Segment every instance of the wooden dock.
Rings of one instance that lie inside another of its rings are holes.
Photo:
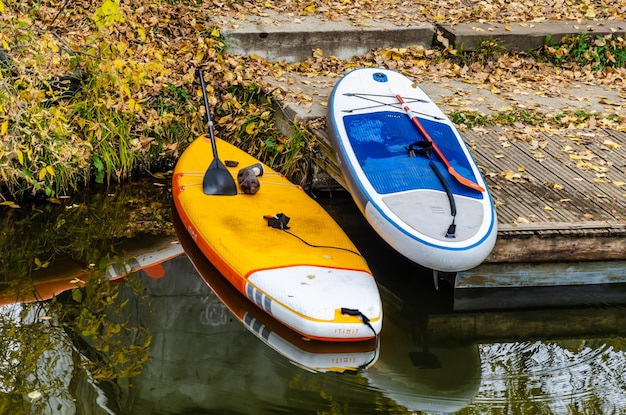
[[[626,186],[620,185],[620,180],[626,180],[626,133],[603,132],[604,140],[574,143],[571,138],[546,134],[536,137],[537,143],[518,140],[511,130],[499,129],[481,132],[465,131],[463,136],[485,177],[496,206],[499,230],[496,246],[485,262],[490,263],[517,262],[590,261],[626,260]],[[340,184],[345,187],[325,130],[315,128],[314,133],[318,140],[321,156],[318,160],[318,165]],[[608,165],[612,174],[602,172]],[[603,141],[614,143],[610,148]],[[539,153],[535,146],[542,146]]]
[[[589,130],[575,128],[536,133],[540,128],[525,132],[523,127],[494,127],[460,131],[482,172],[495,202],[499,225],[498,242],[485,263],[499,263],[626,260],[626,133],[597,127]],[[335,80],[313,80],[304,84],[290,81],[291,87],[310,88],[308,104],[279,103],[284,125],[296,120],[303,121],[315,137],[318,151],[317,165],[340,185],[346,188],[325,128],[325,108],[322,104],[327,98]],[[425,90],[436,102],[438,90]]]

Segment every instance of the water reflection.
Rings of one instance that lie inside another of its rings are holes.
[[[481,355],[483,359],[483,384],[471,407],[483,411],[506,411],[515,408],[518,413],[577,414],[620,414],[626,412],[626,376],[625,341],[621,339],[538,341],[515,343],[487,344],[481,347]]]
[[[150,307],[137,309],[137,317],[151,328],[153,334],[152,361],[145,365],[143,373],[133,380],[133,387],[128,390],[130,404],[126,409],[128,413],[159,413],[163,414],[192,413],[315,413],[331,406],[337,397],[352,400],[354,392],[367,398],[364,379],[357,375],[314,372],[301,368],[303,361],[296,362],[269,347],[242,324],[238,317],[232,314],[198,274],[186,255],[164,263],[165,276],[157,281],[138,273],[152,299]],[[302,351],[297,357],[305,353],[308,363],[313,354]],[[371,359],[371,351],[366,351],[366,358]],[[251,302],[249,312],[254,312],[254,306]]]
[[[395,402],[411,411],[422,411],[440,413],[452,413],[467,407],[475,396],[481,383],[481,364],[478,345],[472,344],[441,344],[422,347],[418,347],[407,331],[400,328],[395,321],[386,322],[380,357],[377,363],[362,374],[368,380],[370,385]]]
[[[246,314],[265,320],[256,310],[256,306],[235,291],[242,301],[236,305],[230,300],[231,308],[242,307],[233,315],[207,285],[206,280],[224,279],[219,274],[200,277],[186,255],[164,263],[165,276],[157,280],[138,274],[152,299],[150,309],[137,309],[139,319],[151,328],[153,334],[152,361],[146,364],[142,373],[133,380],[130,413],[188,413],[192,411],[226,413],[403,413],[407,410],[460,409],[469,404],[480,383],[480,369],[478,349],[475,345],[418,347],[410,336],[392,320],[386,323],[380,338],[380,355],[376,361],[375,343],[304,346],[279,329],[275,332],[284,335],[279,341],[269,341],[270,335],[262,339],[244,326]],[[229,295],[218,287],[222,299]],[[359,371],[345,372],[345,365]]]
[[[621,413],[626,407],[625,399],[626,341],[622,338],[469,343],[454,335],[428,341],[422,328],[415,326],[415,321],[391,306],[385,309],[387,318],[381,337],[380,356],[370,367],[355,373],[317,373],[306,369],[292,356],[278,352],[245,328],[239,318],[230,312],[200,276],[185,255],[165,264],[166,275],[158,281],[139,273],[152,299],[150,309],[137,309],[140,321],[149,326],[154,336],[151,361],[146,364],[142,373],[134,379],[126,409],[128,413],[236,413],[247,414],[298,413],[372,414],[433,413],[481,414],[488,413],[545,413],[549,414],[582,413]],[[446,331],[436,326],[451,320],[433,316],[426,324],[426,334]],[[516,328],[508,326],[500,329],[503,338]]]
[[[128,328],[143,328],[143,335],[151,336],[149,359],[141,365],[141,372],[132,378],[98,379],[92,363],[106,364],[125,354],[115,350],[96,349],[86,334],[72,329],[53,300],[14,305],[11,296],[0,309],[0,414],[149,414],[444,414],[626,414],[626,313],[618,297],[608,303],[580,304],[548,309],[539,304],[524,310],[461,310],[455,306],[454,289],[443,280],[435,291],[431,274],[394,253],[369,228],[348,198],[322,199],[364,254],[381,285],[385,316],[380,342],[358,350],[318,349],[278,328],[240,295],[235,301],[219,287],[220,275],[191,261],[192,250],[170,258],[159,266],[148,267],[164,257],[146,255],[139,266],[135,261],[116,269],[136,269],[131,279],[115,284],[116,290],[106,291],[112,302],[102,318]],[[71,290],[58,299],[63,307],[76,301]],[[129,334],[124,347],[140,345]],[[60,222],[50,216],[51,232]]]

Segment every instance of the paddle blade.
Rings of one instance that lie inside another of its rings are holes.
[[[204,176],[203,183],[203,192],[207,195],[237,195],[237,187],[231,174],[228,170],[225,165],[223,165],[219,159],[215,158],[209,166]]]
[[[484,192],[485,190],[483,187],[472,181],[462,176],[457,172],[456,172],[452,166],[450,166],[449,168],[448,166],[448,171],[458,182],[467,187],[471,188],[480,192]]]

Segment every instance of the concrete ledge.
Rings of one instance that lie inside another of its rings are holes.
[[[518,51],[529,51],[541,48],[546,43],[546,39],[549,35],[553,44],[558,44],[562,42],[563,38],[569,35],[575,36],[579,34],[586,34],[593,37],[611,34],[622,36],[626,35],[626,22],[614,20],[602,20],[583,23],[571,21],[529,22],[509,23],[468,23],[448,25],[444,24],[438,26],[445,38],[449,40],[451,45],[456,49],[468,51],[474,51],[481,42],[491,39],[495,40],[507,49]]]
[[[412,45],[431,46],[434,38],[434,26],[428,23],[418,24],[407,27],[400,27],[389,23],[373,22],[366,27],[356,27],[348,22],[326,22],[313,17],[304,17],[296,22],[283,22],[279,24],[269,21],[244,21],[230,27],[223,27],[222,32],[231,53],[247,56],[255,54],[271,61],[299,62],[313,57],[313,49],[319,49],[323,51],[324,56],[334,56],[340,59],[347,59],[364,54],[376,48],[385,47],[407,47]]]
[[[561,43],[565,37],[586,34],[593,37],[611,34],[626,36],[626,22],[617,20],[599,20],[582,23],[574,21],[526,22],[494,23],[470,23],[434,25],[429,23],[419,23],[404,27],[385,22],[373,21],[363,22],[364,26],[355,26],[349,21],[324,21],[312,16],[293,18],[288,18],[277,13],[272,13],[265,17],[251,16],[246,20],[231,20],[223,22],[222,33],[232,53],[245,56],[256,55],[271,61],[299,62],[313,57],[313,50],[321,50],[324,56],[334,56],[340,59],[347,59],[364,54],[374,49],[382,47],[398,48],[419,45],[428,48],[434,44],[436,30],[440,31],[453,47],[460,50],[473,51],[481,42],[492,39],[511,51],[529,51],[538,49],[545,45],[548,35],[554,45]]]

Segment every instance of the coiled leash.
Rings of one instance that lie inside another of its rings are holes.
[[[442,185],[445,191],[449,201],[451,211],[452,221],[445,235],[446,238],[455,238],[456,228],[455,220],[457,212],[454,197],[450,187],[443,175],[431,158],[432,148],[432,143],[429,141],[417,141],[404,148],[409,151],[409,157],[416,157],[416,154],[421,154],[425,156],[429,159],[429,165]]]

